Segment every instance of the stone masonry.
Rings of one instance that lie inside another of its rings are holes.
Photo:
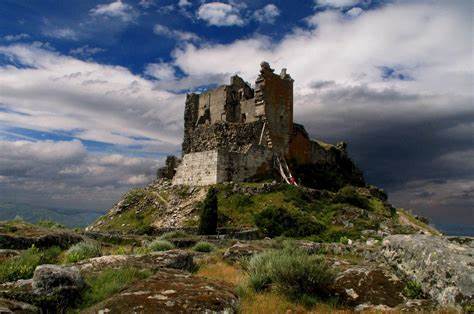
[[[276,160],[288,160],[299,165],[307,165],[331,162],[344,158],[348,159],[344,144],[333,145],[311,140],[302,125],[293,122],[293,80],[284,68],[277,75],[267,62],[262,62],[260,72],[256,80],[254,89],[239,76],[231,76],[230,83],[199,94],[192,93],[187,95],[184,116],[184,136],[182,148],[183,157],[173,178],[173,185],[208,185],[230,181],[238,182],[255,180],[271,173],[274,168]]]

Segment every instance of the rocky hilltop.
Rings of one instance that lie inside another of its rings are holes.
[[[427,220],[390,205],[385,191],[365,183],[361,172],[351,160],[345,142],[334,145],[310,139],[303,126],[293,122],[293,80],[284,68],[278,75],[263,61],[254,88],[237,76],[232,77],[230,83],[201,94],[188,94],[185,107],[183,158],[169,156],[157,179],[147,186],[129,191],[104,215],[84,230],[70,230],[49,221],[36,226],[20,221],[0,222],[0,313],[248,313],[411,312],[460,313],[474,312],[474,243],[472,238],[447,238],[429,225]]]

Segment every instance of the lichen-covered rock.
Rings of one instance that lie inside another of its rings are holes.
[[[40,313],[39,309],[36,307],[30,304],[18,301],[1,298],[0,299],[0,313],[5,314],[11,313],[20,314],[33,314]]]
[[[40,299],[50,300],[41,307],[46,307],[48,310],[52,308],[55,310],[62,311],[79,299],[82,291],[86,286],[85,282],[82,277],[79,271],[76,267],[67,267],[56,265],[42,265],[37,267],[34,273],[32,283],[33,293]]]
[[[391,271],[388,267],[378,266],[354,266],[345,270],[337,276],[331,288],[332,292],[336,295],[340,296],[345,303],[352,305],[368,304],[375,305],[381,305],[391,307],[396,306],[404,301],[402,293],[404,286],[403,282],[395,275]]]
[[[224,252],[223,257],[226,260],[231,262],[235,262],[245,257],[249,257],[262,251],[262,248],[260,248],[254,245],[248,243],[244,243],[238,242],[230,247]]]
[[[184,313],[236,313],[238,304],[238,298],[230,285],[222,282],[211,281],[204,278],[194,276],[188,273],[176,270],[166,269],[162,269],[153,276],[143,281],[138,282],[127,289],[96,305],[83,313]]]
[[[100,271],[106,268],[120,268],[126,266],[136,267],[140,269],[145,268],[155,270],[161,268],[171,268],[192,271],[196,266],[193,259],[193,254],[187,251],[176,249],[174,250],[159,252],[154,252],[143,255],[112,255],[93,258],[80,262],[74,265],[82,272],[95,272]]]
[[[474,250],[473,246],[463,245],[449,241],[443,237],[417,234],[419,235],[393,235],[386,238],[383,242],[384,247],[382,253],[387,262],[396,268],[403,274],[420,283],[424,293],[430,296],[439,303],[443,305],[455,304],[462,305],[472,304],[474,291]]]
[[[68,290],[80,292],[85,287],[85,283],[77,267],[68,267],[56,265],[41,265],[36,268],[33,276],[32,287],[36,293],[50,295],[48,294],[60,293],[64,290]]]
[[[41,313],[64,313],[68,307],[78,301],[82,291],[85,287],[85,283],[77,268],[54,265],[41,265],[36,268],[33,279],[25,280],[19,280],[15,282],[0,284],[0,297],[5,299],[18,301],[33,305],[39,309]]]

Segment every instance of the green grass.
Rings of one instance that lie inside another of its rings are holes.
[[[189,234],[181,230],[175,230],[177,231],[173,231],[167,232],[161,235],[159,238],[165,240],[173,239],[178,238],[182,238],[189,237]]]
[[[193,246],[193,250],[199,252],[210,252],[214,250],[216,250],[215,249],[214,245],[208,242],[200,241]]]
[[[90,275],[85,278],[88,288],[84,293],[82,297],[82,302],[80,308],[85,308],[99,302],[120,291],[132,283],[149,277],[152,273],[148,270],[141,270],[131,267],[125,267],[127,268],[115,269],[107,269],[97,275]]]
[[[299,249],[287,245],[283,250],[269,250],[253,256],[245,266],[249,276],[247,285],[256,291],[261,291],[269,289],[273,287],[291,299],[299,301],[306,304],[311,303],[317,299],[329,297],[328,288],[334,278],[334,274],[321,256],[314,255],[310,255]]]
[[[422,291],[421,284],[416,281],[412,280],[408,282],[404,288],[403,293],[405,296],[411,299],[416,299],[421,297],[423,293]]]
[[[303,237],[321,233],[326,227],[326,226],[321,223],[312,215],[297,209],[289,210],[283,207],[269,206],[259,213],[255,215],[255,223],[260,230],[267,236],[271,237],[282,236],[280,235],[291,237]]]
[[[170,242],[166,240],[157,239],[153,241],[147,247],[153,251],[165,251],[170,250],[175,248],[175,246]]]
[[[112,220],[108,220],[100,227],[104,231],[120,230],[125,233],[146,234],[150,233],[153,229],[151,226],[154,220],[155,215],[157,212],[157,208],[154,201],[158,200],[153,193],[144,189],[133,189],[124,196],[123,206],[125,209],[121,214],[114,216]]]
[[[33,246],[27,250],[24,251],[19,255],[2,262],[0,265],[0,283],[8,282],[23,279],[27,279],[32,277],[36,267],[42,264],[53,264],[58,262],[58,257],[62,250],[58,247],[52,247],[45,250],[41,250]]]
[[[99,244],[94,242],[88,242],[84,241],[71,246],[66,252],[64,258],[65,258],[65,262],[69,263],[73,263],[90,258],[97,257],[101,255],[101,248]]]
[[[231,193],[229,187],[223,186],[219,187],[218,200],[218,206],[219,216],[227,217],[227,219],[223,219],[219,218],[220,227],[254,227],[254,215],[260,212],[266,207],[272,205],[280,207],[284,207],[290,209],[298,209],[291,194],[295,192],[290,185],[285,185],[280,188],[270,192],[250,196],[240,193]]]

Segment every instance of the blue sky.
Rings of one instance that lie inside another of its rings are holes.
[[[350,153],[363,170],[369,182],[384,187],[396,205],[414,208],[438,221],[473,222],[474,194],[474,135],[472,1],[381,1],[361,0],[239,1],[144,0],[130,1],[36,1],[2,0],[0,4],[0,200],[67,208],[106,209],[128,188],[149,183],[167,153],[180,154],[185,93],[227,83],[229,76],[237,73],[253,84],[261,60],[268,60],[275,69],[286,67],[295,80],[295,120],[304,123],[312,137],[331,142],[348,141]]]

